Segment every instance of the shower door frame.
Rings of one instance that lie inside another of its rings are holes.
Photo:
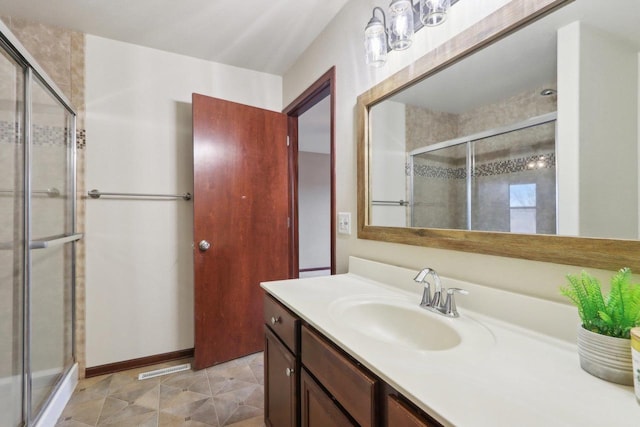
[[[473,230],[472,225],[472,172],[475,167],[475,161],[473,153],[473,145],[475,141],[492,137],[552,122],[557,121],[557,111],[554,111],[511,124],[487,130],[470,135],[441,142],[436,143],[428,146],[415,149],[409,152],[409,171],[410,175],[409,184],[409,196],[411,211],[410,213],[411,227],[415,227],[414,190],[414,157],[418,155],[427,153],[463,144],[467,144],[466,155],[466,191],[467,199],[466,216],[467,230]],[[556,198],[557,196],[557,181],[556,183]],[[557,228],[557,217],[556,219],[556,230]]]
[[[23,260],[22,283],[23,287],[22,350],[22,419],[24,426],[32,426],[37,424],[43,414],[51,403],[52,399],[76,363],[76,242],[82,238],[82,234],[77,233],[77,172],[76,157],[77,143],[76,138],[77,114],[68,99],[6,25],[0,19],[0,46],[23,70],[23,104],[20,114],[22,114],[23,174],[23,233],[21,241],[23,245]],[[65,363],[59,378],[37,414],[32,414],[32,381],[30,344],[32,339],[31,328],[31,250],[65,243],[71,243],[70,255],[71,259],[70,271],[71,319],[71,363]],[[70,232],[64,236],[33,242],[31,234],[31,207],[32,190],[31,186],[32,166],[31,150],[32,146],[32,109],[31,98],[32,86],[37,80],[60,104],[70,116],[68,134],[67,163],[68,197],[70,197]]]

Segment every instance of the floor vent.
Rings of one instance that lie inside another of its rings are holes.
[[[190,363],[178,365],[166,368],[151,371],[139,374],[138,376],[138,380],[142,380],[156,377],[170,374],[191,369]]]

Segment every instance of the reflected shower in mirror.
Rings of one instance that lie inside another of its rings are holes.
[[[408,136],[404,140],[411,146],[427,144],[397,155],[398,163],[405,162],[404,177],[389,181],[386,171],[379,175],[388,178],[374,186],[372,219],[376,225],[411,227],[554,234],[556,230],[555,133],[555,112],[532,118],[505,127],[492,129],[471,135],[433,143],[424,138],[427,132],[411,131],[422,124],[421,118],[432,113],[413,107],[407,109],[404,121]],[[534,197],[537,204],[527,204],[528,226],[524,227],[524,210],[514,209],[513,194],[520,194],[513,188],[535,188]],[[384,171],[391,156],[390,149],[384,152],[375,148],[372,166],[373,170]],[[449,122],[437,121],[444,129],[440,134],[456,130],[458,117],[449,114]],[[377,116],[376,111],[387,106],[383,103],[372,108],[372,115]],[[416,144],[411,144],[412,136],[417,136]]]
[[[632,239],[638,239],[638,170],[640,26],[640,1],[620,0],[615,7],[597,0],[582,0],[574,2],[468,57],[369,107],[369,204],[368,225]]]

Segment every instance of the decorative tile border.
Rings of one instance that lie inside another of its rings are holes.
[[[77,149],[82,149],[86,148],[86,130],[84,129],[77,129],[76,132],[76,145]]]
[[[555,153],[547,153],[545,154],[537,155],[521,158],[501,161],[478,165],[474,169],[474,176],[478,177],[485,176],[492,176],[538,169],[550,169],[555,168],[556,161],[555,158]]]
[[[15,122],[4,121],[0,121],[0,143],[7,143],[11,144],[16,142],[16,140],[18,133],[18,128],[19,124]]]
[[[64,127],[52,126],[33,124],[31,132],[33,144],[37,146],[58,146],[65,145],[69,138],[68,134],[69,134],[68,128]]]
[[[418,176],[426,178],[447,179],[466,179],[466,168],[448,168],[439,166],[414,164],[414,176]],[[410,176],[410,164],[406,163],[406,172],[407,176]]]
[[[34,145],[41,146],[49,146],[61,145],[61,141],[67,141],[66,135],[69,129],[56,126],[38,125],[33,125],[32,134]],[[20,123],[4,121],[0,121],[0,143],[10,144],[14,144],[19,141],[20,131]],[[86,146],[86,129],[76,129],[76,145],[77,149],[84,149]]]
[[[536,169],[550,169],[555,168],[556,160],[555,153],[547,153],[538,155],[492,162],[484,164],[476,164],[473,175],[475,177],[482,177],[493,176],[511,173],[516,173]],[[446,179],[466,179],[466,168],[448,168],[430,165],[420,165],[414,164],[413,175],[425,178]],[[409,162],[405,166],[406,175],[410,177],[411,169]]]

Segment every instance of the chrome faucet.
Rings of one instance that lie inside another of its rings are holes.
[[[436,271],[430,268],[424,268],[418,273],[414,279],[418,283],[423,283],[424,287],[422,299],[420,305],[423,307],[438,307],[440,303],[442,288],[440,279]],[[436,288],[432,298],[431,294],[430,281],[426,280],[429,275],[433,276]]]
[[[424,268],[415,276],[414,281],[424,284],[424,288],[420,306],[431,311],[450,317],[458,317],[459,315],[457,311],[454,297],[454,293],[468,294],[468,291],[458,288],[451,288],[446,291],[446,299],[443,304],[441,295],[444,289],[442,286],[441,281],[436,271],[430,268]],[[433,276],[435,287],[434,295],[431,295],[431,285],[427,278],[429,275]]]

